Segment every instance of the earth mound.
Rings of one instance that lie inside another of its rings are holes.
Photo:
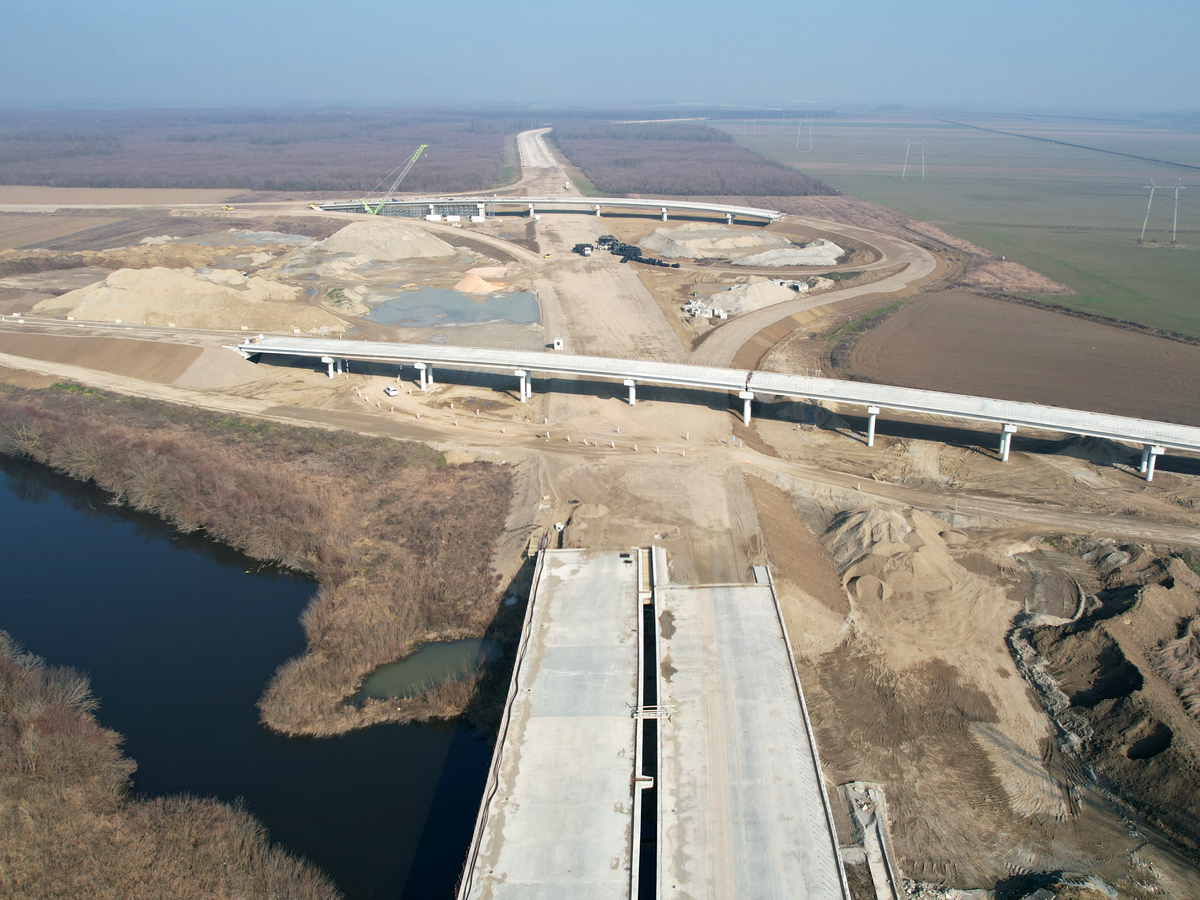
[[[797,298],[798,293],[792,289],[771,281],[762,281],[738,286],[712,296],[709,301],[714,305],[728,310],[731,314],[738,315]]]
[[[770,232],[728,228],[724,226],[705,223],[687,223],[675,228],[657,228],[639,242],[639,246],[669,258],[706,259],[733,259],[774,249],[786,249],[794,246],[787,238]]]
[[[387,262],[420,258],[444,258],[456,255],[454,248],[434,235],[418,227],[385,218],[374,218],[370,221],[356,222],[346,226],[325,240],[315,245],[312,249],[331,254],[346,254],[366,257],[373,262]]]
[[[464,293],[479,294],[490,293],[504,287],[503,284],[488,282],[475,273],[469,273],[461,280],[453,286],[453,290]]]
[[[824,239],[817,239],[801,245],[785,248],[768,250],[743,257],[734,261],[735,266],[764,266],[768,267],[785,266],[832,266],[837,264],[839,259],[847,252],[837,245]]]
[[[300,289],[255,276],[247,277],[235,271],[203,268],[168,269],[156,267],[149,269],[121,269],[109,274],[104,281],[39,302],[34,309],[40,312],[56,312],[91,321],[140,323],[198,328],[242,328],[259,331],[287,331],[298,328],[305,333],[325,334],[344,330],[344,324],[329,312],[297,303]]]

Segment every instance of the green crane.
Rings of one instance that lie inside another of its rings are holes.
[[[405,177],[413,166],[429,145],[424,145],[419,146],[409,159],[408,159],[379,204],[373,208],[365,198],[361,201],[366,211],[373,215],[377,215],[390,200]]]

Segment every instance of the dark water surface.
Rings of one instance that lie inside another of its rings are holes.
[[[515,292],[503,295],[470,295],[451,290],[435,288],[424,288],[418,290],[401,292],[373,308],[366,318],[373,322],[408,327],[423,327],[452,324],[474,324],[500,320],[519,324],[540,322],[539,306],[535,295],[530,292]]]
[[[304,649],[298,617],[314,590],[313,582],[264,567],[204,537],[177,535],[156,518],[109,506],[104,493],[39,467],[0,458],[0,626],[33,653],[87,673],[100,700],[99,722],[125,735],[125,752],[137,762],[134,789],[148,795],[187,793],[233,802],[239,798],[269,828],[272,839],[324,868],[350,898],[450,897],[465,856],[491,756],[484,739],[456,724],[378,726],[335,739],[285,739],[260,728],[254,705],[276,666]]]

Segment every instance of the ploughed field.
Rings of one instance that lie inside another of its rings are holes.
[[[855,341],[835,374],[863,377],[889,384],[1024,401],[1200,426],[1200,347],[958,290],[951,290],[915,297]]]

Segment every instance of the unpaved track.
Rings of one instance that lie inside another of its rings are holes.
[[[542,137],[549,132],[551,128],[542,128],[518,133],[517,141],[521,164],[523,169],[560,168],[558,164]]]

